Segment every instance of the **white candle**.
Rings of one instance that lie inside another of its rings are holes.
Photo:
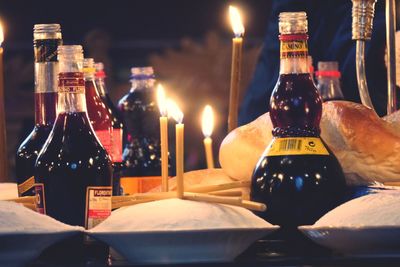
[[[4,182],[8,180],[8,161],[7,152],[6,131],[5,118],[4,95],[4,78],[3,55],[3,49],[2,44],[4,40],[3,28],[0,23],[0,182]]]

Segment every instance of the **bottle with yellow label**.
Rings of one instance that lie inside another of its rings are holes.
[[[268,209],[259,215],[274,224],[278,224],[285,228],[294,228],[300,225],[312,224],[329,210],[340,204],[346,188],[344,175],[339,162],[320,137],[320,129],[319,125],[322,112],[322,101],[312,80],[307,63],[308,50],[307,43],[307,18],[305,12],[280,13],[279,22],[281,49],[280,75],[270,100],[270,116],[274,127],[273,132],[273,139],[258,162],[252,177],[251,194],[251,200],[265,203]]]

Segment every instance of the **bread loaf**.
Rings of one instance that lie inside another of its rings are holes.
[[[396,115],[397,112],[385,120],[380,118],[370,109],[360,104],[344,101],[331,101],[323,104],[323,113],[321,121],[321,136],[340,162],[349,184],[356,184],[374,182],[389,182],[400,181],[400,131],[400,114]],[[226,174],[236,179],[249,180],[259,158],[271,140],[272,123],[267,112],[254,121],[231,132],[222,142],[219,155],[220,163]]]

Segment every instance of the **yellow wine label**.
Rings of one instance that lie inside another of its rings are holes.
[[[289,137],[287,138],[274,138],[271,142],[266,151],[266,156],[274,156],[295,155],[329,155],[328,151],[320,138],[312,137]]]
[[[35,183],[34,176],[31,176],[31,177],[22,183],[17,186],[18,190],[18,193],[20,197],[23,196],[24,193],[33,188],[33,187]]]
[[[307,57],[308,55],[308,48],[307,41],[305,40],[291,40],[287,41],[281,41],[280,48],[280,58],[283,59],[290,58],[303,57]]]

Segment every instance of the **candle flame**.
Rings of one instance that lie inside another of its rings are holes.
[[[241,16],[239,11],[236,7],[232,6],[229,6],[229,15],[231,23],[232,28],[235,35],[235,37],[239,37],[243,35],[245,30],[243,25]]]
[[[177,123],[182,123],[184,114],[183,113],[178,106],[173,100],[169,99],[168,99],[166,103],[167,111],[168,112],[168,116],[173,118]]]
[[[167,111],[167,107],[165,91],[162,85],[160,84],[158,84],[157,91],[157,101],[161,116],[167,116],[168,112]]]
[[[210,137],[212,134],[214,126],[214,116],[212,108],[210,105],[206,105],[203,112],[202,117],[202,131],[204,136],[206,137]]]
[[[4,36],[3,27],[2,23],[0,21],[0,46],[1,46],[4,40]]]

